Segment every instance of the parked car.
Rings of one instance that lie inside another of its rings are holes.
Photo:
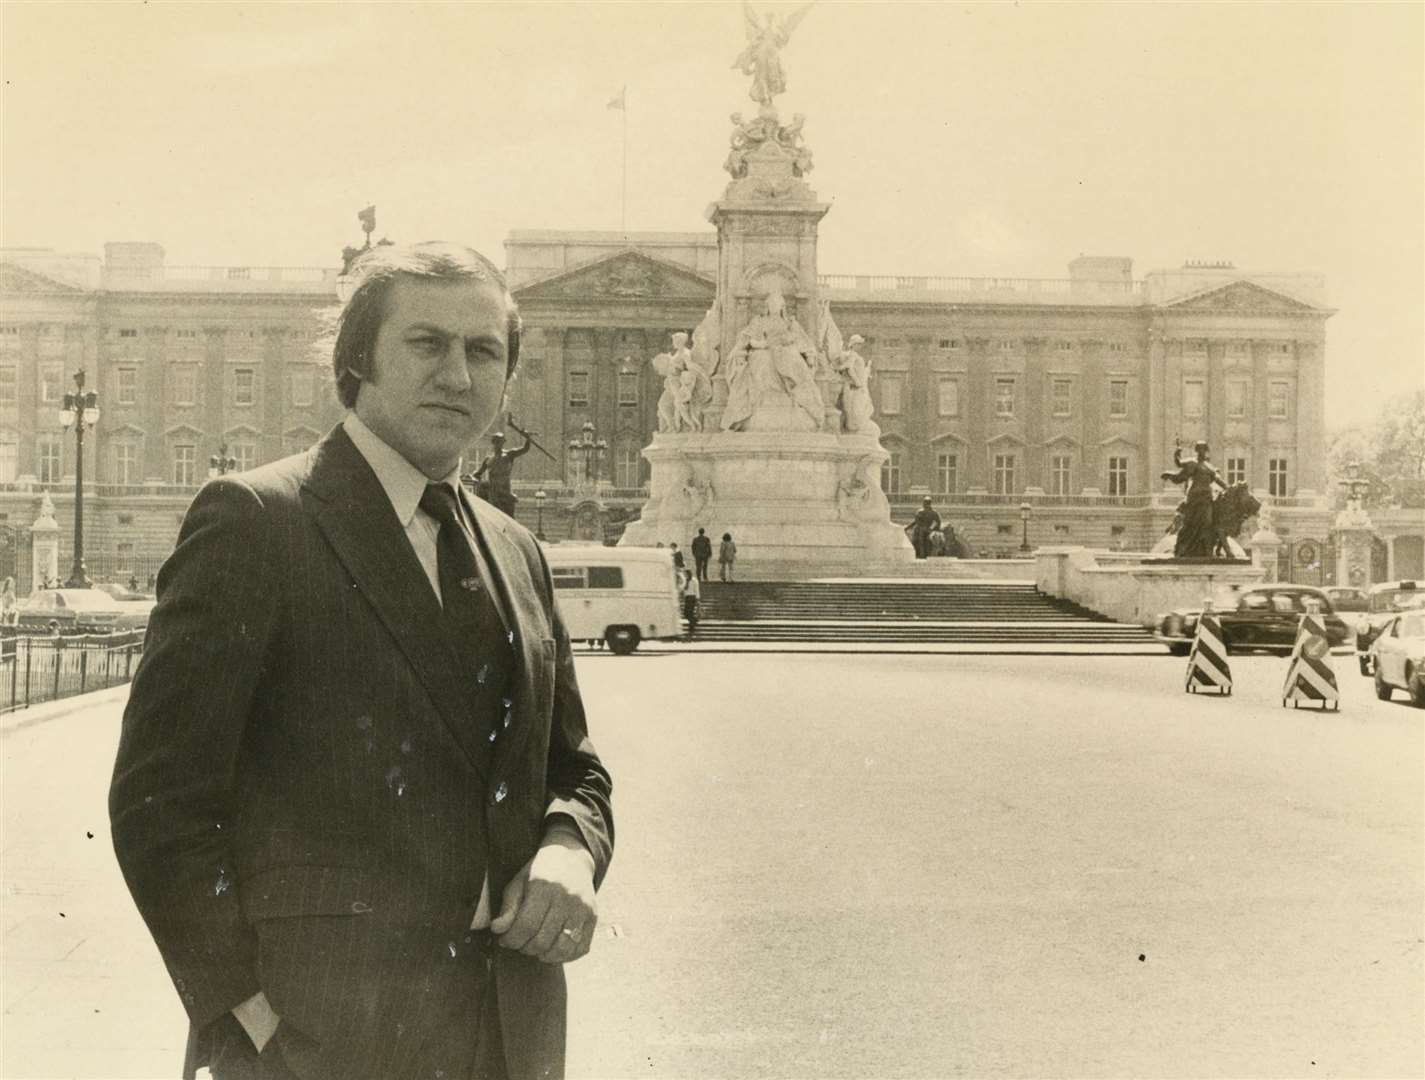
[[[94,583],[93,587],[106,593],[115,600],[129,602],[151,601],[152,597],[133,590],[124,585],[117,583]]]
[[[1328,642],[1333,649],[1346,643],[1350,635],[1349,627],[1334,610],[1326,593],[1321,588],[1290,584],[1251,586],[1236,593],[1235,605],[1215,611],[1222,630],[1223,643],[1228,652],[1258,649],[1289,652],[1294,644],[1301,616],[1310,610],[1321,616]],[[1158,618],[1155,638],[1167,644],[1174,655],[1187,655],[1196,634],[1201,609],[1178,609]]]
[[[1370,647],[1385,625],[1391,621],[1397,613],[1425,604],[1425,584],[1411,579],[1376,584],[1368,591],[1368,607],[1355,624],[1355,643],[1361,676],[1371,676],[1374,669]]]
[[[1416,707],[1425,707],[1425,610],[1413,610],[1398,614],[1387,621],[1370,647],[1376,695],[1382,700],[1390,700],[1396,688],[1405,690]]]
[[[1323,589],[1332,602],[1334,608],[1338,613],[1345,612],[1361,612],[1369,609],[1369,598],[1365,590],[1353,587],[1339,586],[1330,586]]]
[[[111,632],[143,628],[147,625],[152,602],[119,602],[102,590],[94,588],[84,589],[37,589],[17,610],[19,627],[23,629],[57,632]]]

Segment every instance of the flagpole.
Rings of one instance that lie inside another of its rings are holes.
[[[627,238],[627,153],[628,143],[627,139],[628,131],[627,118],[626,85],[623,92],[624,106],[621,111],[623,135],[622,146],[622,184],[621,207],[621,224],[625,242]]]

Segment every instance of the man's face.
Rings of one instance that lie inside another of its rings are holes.
[[[488,429],[501,408],[506,379],[507,351],[507,312],[500,289],[491,284],[475,281],[435,281],[401,276],[392,286],[375,346],[371,376],[361,383],[353,411],[373,432],[431,479],[441,479],[455,468],[464,450]]]

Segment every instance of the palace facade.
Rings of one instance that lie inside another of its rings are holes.
[[[977,554],[1018,551],[1026,528],[1032,545],[1060,542],[1144,550],[1161,536],[1181,495],[1158,480],[1176,444],[1208,439],[1218,466],[1260,493],[1282,537],[1326,537],[1331,518],[1325,450],[1323,374],[1328,308],[1320,277],[1191,265],[1135,278],[1127,258],[1087,256],[1073,260],[1058,280],[822,276],[820,286],[844,335],[862,334],[888,463],[882,479],[899,519],[908,518],[925,493]],[[62,576],[70,566],[76,437],[59,424],[58,408],[80,369],[99,396],[100,420],[84,441],[86,563],[95,578],[148,577],[171,549],[186,505],[221,456],[244,469],[308,447],[341,417],[321,343],[340,274],[335,268],[173,267],[157,243],[111,243],[102,258],[37,250],[0,250],[0,555],[26,586],[25,537],[48,493],[60,528]],[[549,452],[524,455],[516,469],[521,518],[551,536],[611,537],[639,510],[648,473],[640,452],[654,437],[661,383],[650,362],[676,332],[697,326],[714,298],[717,252],[714,234],[515,231],[506,242],[507,271],[528,328],[509,409]]]

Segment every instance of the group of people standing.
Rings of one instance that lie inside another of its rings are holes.
[[[694,561],[694,569],[687,568],[684,554],[676,543],[670,544],[676,574],[682,613],[687,626],[687,640],[693,639],[700,613],[701,583],[709,580],[709,567],[713,553],[711,539],[704,528],[699,528],[690,545]],[[737,549],[730,533],[724,533],[717,549],[721,582],[733,583]]]

